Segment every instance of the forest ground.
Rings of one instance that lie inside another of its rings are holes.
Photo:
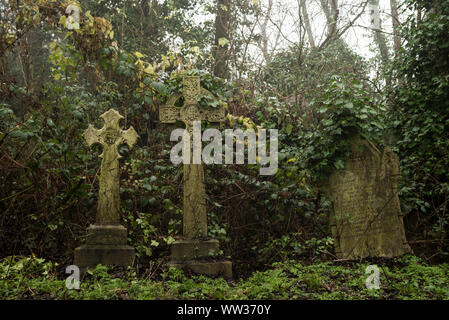
[[[211,300],[282,299],[294,300],[311,299],[338,300],[383,299],[439,299],[449,299],[449,264],[428,265],[412,254],[397,259],[359,262],[318,262],[308,265],[293,260],[274,263],[266,271],[257,271],[248,277],[228,281],[220,277],[214,278],[189,274],[174,268],[162,268],[161,272],[155,272],[150,268],[138,270],[130,267],[126,269],[117,267],[109,268],[100,265],[96,268],[85,273],[81,280],[79,289],[67,289],[65,267],[49,261],[33,257],[24,257],[6,258],[1,261],[0,299],[41,299],[45,300],[92,299],[132,299],[147,300],[162,299],[166,300],[179,299]],[[365,271],[370,264],[378,266],[380,273],[380,288],[367,290],[366,279],[370,274]]]

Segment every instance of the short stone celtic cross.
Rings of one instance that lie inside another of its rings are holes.
[[[132,126],[127,130],[120,129],[119,122],[123,117],[115,109],[111,109],[101,115],[105,123],[102,129],[97,130],[90,124],[84,133],[84,137],[88,145],[91,146],[96,143],[103,145],[103,151],[100,156],[102,159],[100,176],[99,181],[99,193],[96,222],[97,225],[112,225],[120,223],[120,200],[119,187],[120,183],[119,164],[120,155],[118,149],[121,144],[126,143],[131,149],[137,141],[138,135]]]
[[[125,143],[131,148],[135,145],[138,135],[132,126],[127,130],[122,130],[119,125],[119,121],[123,118],[116,110],[111,109],[101,115],[101,117],[104,121],[104,127],[98,130],[91,125],[84,131],[84,137],[88,145],[101,144],[103,147],[100,177],[99,178],[99,193],[96,218],[96,223],[89,226],[87,235],[86,244],[75,249],[75,259],[74,264],[78,266],[82,271],[88,267],[94,267],[98,264],[127,266],[132,264],[134,260],[135,254],[134,248],[127,245],[127,231],[125,227],[120,224],[120,179],[119,160],[121,157],[118,151],[119,146]]]

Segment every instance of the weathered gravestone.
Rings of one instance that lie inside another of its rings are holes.
[[[332,233],[336,241],[336,253],[339,258],[346,259],[356,259],[368,257],[394,257],[402,255],[411,251],[405,236],[403,221],[397,190],[397,181],[400,177],[399,160],[393,151],[387,147],[381,151],[372,143],[359,137],[353,137],[349,142],[351,149],[351,153],[343,169],[334,171],[330,176],[323,189],[331,198],[333,207],[330,219]]]
[[[183,188],[184,193],[183,204],[183,239],[175,241],[171,247],[171,265],[188,268],[197,273],[215,276],[221,274],[227,278],[232,278],[232,263],[228,261],[211,259],[219,253],[219,244],[218,240],[208,238],[207,225],[207,214],[204,178],[204,172],[202,164],[192,164],[193,152],[190,152],[190,164],[184,164]],[[201,88],[199,76],[183,77],[183,91],[184,103],[182,107],[176,107],[175,103],[182,96],[175,94],[169,99],[166,105],[160,107],[159,118],[162,123],[174,123],[179,120],[185,123],[186,129],[189,134],[190,150],[192,150],[192,144],[193,122],[205,120],[212,122],[220,122],[225,120],[224,109],[220,107],[214,108],[204,108],[198,105],[199,94],[212,94],[205,89]]]
[[[95,224],[89,227],[86,244],[75,249],[75,259],[74,264],[81,268],[97,266],[97,264],[127,266],[132,264],[135,256],[134,248],[127,245],[127,231],[125,227],[120,224],[120,195],[119,191],[120,179],[119,160],[121,157],[118,151],[119,145],[126,143],[131,149],[137,141],[138,135],[132,126],[127,130],[120,130],[119,122],[123,117],[116,110],[111,109],[101,115],[105,123],[102,129],[98,130],[91,125],[84,131],[84,138],[89,146],[97,143],[103,145],[103,151],[99,158],[102,158],[99,182],[99,193],[96,220]]]

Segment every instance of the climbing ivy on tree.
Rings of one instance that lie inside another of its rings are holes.
[[[406,211],[417,211],[427,215],[427,219],[434,222],[433,228],[429,232],[444,238],[448,230],[449,221],[446,210],[449,197],[449,51],[449,0],[434,1],[408,0],[407,4],[423,13],[422,17],[410,16],[402,29],[402,35],[405,40],[404,46],[396,60],[393,71],[398,84],[393,88],[393,124],[398,140],[396,145],[400,155],[403,175],[405,179],[402,193],[406,202]]]

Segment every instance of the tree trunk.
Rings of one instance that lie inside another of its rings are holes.
[[[331,19],[332,19],[330,27],[331,27],[331,33],[332,37],[336,37],[338,28],[337,27],[338,18],[339,14],[338,5],[338,0],[330,0],[331,14]]]
[[[326,18],[327,26],[327,38],[331,40],[335,40],[337,33],[337,25],[339,12],[338,7],[338,0],[320,0],[321,6]],[[329,43],[329,40],[325,41]]]
[[[264,58],[264,59],[267,64],[270,62],[271,58],[270,54],[268,52],[268,41],[267,26],[270,18],[273,2],[273,0],[269,0],[267,9],[263,23],[260,25],[262,41],[262,48],[261,48]]]
[[[399,17],[398,9],[396,0],[390,0],[391,13],[392,19],[394,38],[394,49],[396,54],[398,54],[401,48],[401,39],[399,33],[399,28],[400,24]]]
[[[300,16],[302,16],[304,20],[304,23],[310,45],[313,49],[316,47],[314,39],[313,32],[311,26],[306,4],[306,0],[299,0],[298,2],[299,8],[299,12]]]
[[[374,34],[374,40],[379,49],[382,62],[383,66],[386,66],[389,60],[389,52],[387,43],[385,35],[382,30],[381,25],[381,21],[379,11],[379,0],[370,0],[370,12],[373,32]]]
[[[228,56],[228,52],[230,37],[231,8],[230,6],[231,0],[217,0],[217,12],[215,22],[215,38],[214,61],[214,75],[225,79],[229,78]]]

